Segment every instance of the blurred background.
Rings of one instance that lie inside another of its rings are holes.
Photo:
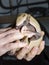
[[[44,9],[44,8],[48,10],[49,7],[49,0],[0,0],[0,16],[7,15],[12,15],[10,14],[15,15],[17,15],[19,13],[25,12],[25,11],[29,9],[29,8],[40,7]],[[46,12],[44,13],[46,14]],[[41,8],[41,10],[42,10],[42,9]],[[48,11],[47,12],[48,13]],[[47,14],[47,15],[48,15],[48,14]]]

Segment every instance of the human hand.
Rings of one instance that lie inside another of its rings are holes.
[[[22,48],[22,47],[25,47],[27,45],[27,43],[21,43],[18,41],[15,40],[19,37],[20,38],[20,37],[23,37],[23,35],[20,35],[20,33],[16,33],[16,32],[19,32],[16,29],[11,29],[12,28],[0,29],[0,56],[1,56],[7,52],[11,50],[16,48],[17,49],[17,48]],[[19,36],[16,37],[16,34],[19,34]],[[15,42],[13,42],[14,40]],[[19,37],[19,36],[21,36]]]
[[[41,42],[39,47],[33,47],[29,52],[28,54],[26,50],[29,50],[28,46],[27,46],[17,53],[16,57],[18,58],[16,59],[22,60],[20,59],[24,59],[28,61],[32,60],[36,55],[40,55],[41,53],[44,49],[45,45],[45,41],[43,41]]]
[[[20,59],[24,59],[28,61],[32,60],[35,56],[40,54],[43,50],[45,46],[45,41],[41,41],[40,45],[38,46],[33,47],[30,49],[29,45],[28,45],[20,50],[16,55],[17,59],[22,60]],[[42,34],[43,34],[43,33],[42,32]]]

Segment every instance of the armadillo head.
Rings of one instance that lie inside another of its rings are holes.
[[[27,42],[26,40],[25,42],[29,43],[29,46],[30,48],[34,46],[38,46],[42,40],[44,35],[44,34],[41,29],[39,24],[36,19],[31,16],[30,14],[23,13],[17,17],[16,24],[16,29],[20,29],[18,30],[25,36],[19,41],[23,40],[24,42],[25,38],[27,38]],[[42,33],[43,33],[43,34],[42,35]]]

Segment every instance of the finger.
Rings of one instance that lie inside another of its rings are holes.
[[[21,48],[26,46],[28,44],[26,43],[22,43],[18,42],[20,43],[16,42],[15,43],[11,43],[7,44],[2,47],[0,47],[0,56],[13,49]]]
[[[1,34],[0,35],[0,39],[12,33],[16,32],[16,29],[13,29],[9,30]]]
[[[44,31],[41,31],[41,33],[44,37],[45,32],[44,34]]]
[[[8,28],[0,29],[0,33],[2,33],[12,28],[10,27]]]
[[[10,55],[14,55],[16,51],[20,49],[21,48],[25,47],[27,44],[28,43],[22,42],[16,42],[15,45],[12,46],[11,44],[11,48],[10,46],[11,50],[10,53],[11,51]]]
[[[25,57],[26,60],[29,61],[33,59],[36,55],[38,50],[38,47],[34,47]]]
[[[0,39],[0,46],[4,45],[5,44],[9,43],[22,38],[24,37],[24,35],[16,31],[16,32],[9,35],[4,38]]]
[[[16,56],[18,60],[19,59],[20,60],[24,58],[24,56],[31,50],[28,48],[28,44],[26,47],[22,48],[22,50],[20,50]]]
[[[43,50],[45,46],[45,41],[42,41],[39,47],[39,49],[37,53],[38,56]]]
[[[15,48],[11,50],[8,52],[8,55],[16,55],[17,53],[21,48],[16,48],[18,49]]]
[[[18,41],[16,42],[12,45],[10,45],[11,50],[12,49],[14,49],[17,48],[15,49],[19,48],[24,47],[28,44],[27,43]]]
[[[21,60],[22,59],[23,59],[26,54],[30,52],[33,47],[31,46],[30,48],[30,45],[27,45],[27,46],[21,49],[16,56],[17,56],[17,58]]]

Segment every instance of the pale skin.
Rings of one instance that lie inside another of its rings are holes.
[[[12,41],[15,41],[16,40],[16,33],[17,32],[16,29],[11,29],[10,27],[9,31],[7,31],[8,30],[8,28],[5,29],[3,30],[3,29],[0,29],[0,56],[4,55],[5,53],[13,49],[15,49],[15,48],[20,48],[21,50],[16,54],[17,59],[21,60],[21,59],[24,59],[28,61],[32,60],[37,55],[41,54],[42,51],[42,52],[45,46],[45,41],[43,41],[40,43],[39,47],[34,47],[29,51],[29,53],[27,53],[27,55],[26,55],[26,51],[25,50],[27,49],[27,50],[29,50],[28,45],[27,43],[19,43],[17,40],[16,42],[12,43]],[[43,34],[43,33],[42,33]],[[22,35],[23,36],[23,35]],[[22,48],[22,49],[21,48]],[[25,52],[24,51],[25,51]]]
[[[12,29],[8,30],[8,28],[6,29],[1,29],[0,32],[1,32],[3,33],[0,33],[0,56],[1,56],[7,52],[15,48],[18,49],[16,48],[21,48],[26,46],[28,44],[26,43],[20,43],[17,41],[13,43],[14,42],[11,42],[16,40],[16,31],[17,33],[16,29]],[[9,31],[6,31],[7,30]],[[3,32],[3,31],[4,31],[5,32]]]

